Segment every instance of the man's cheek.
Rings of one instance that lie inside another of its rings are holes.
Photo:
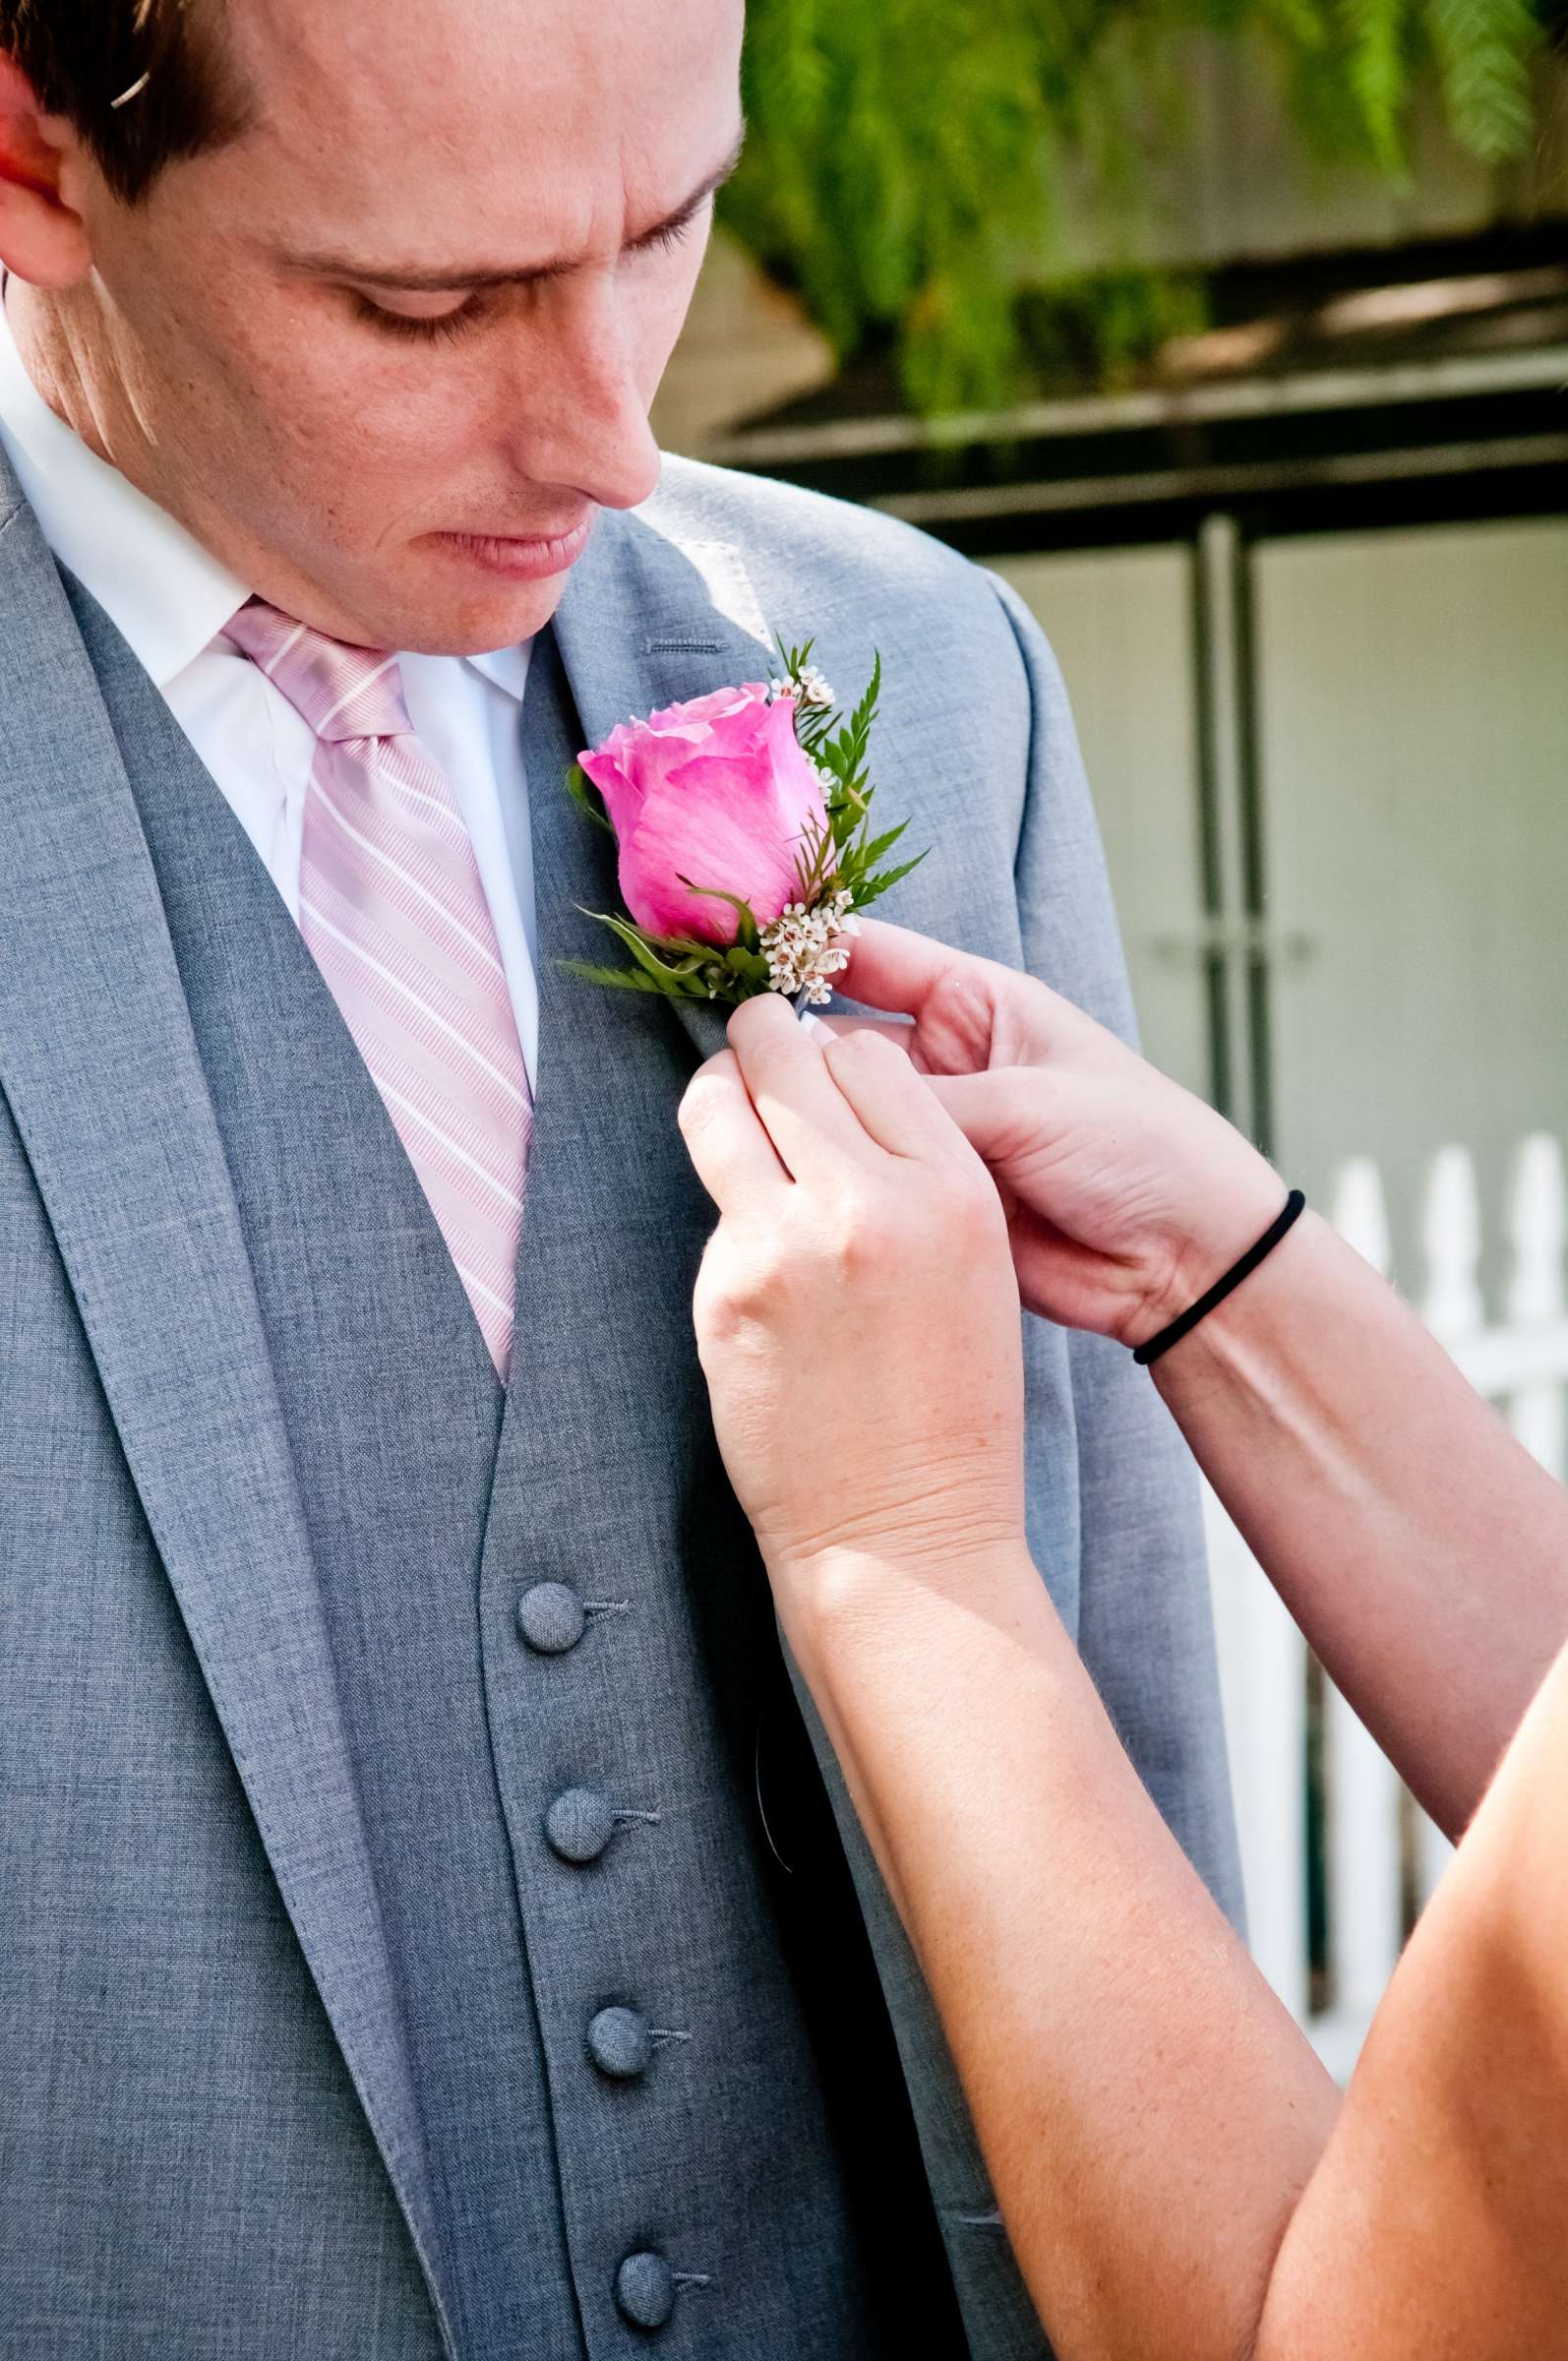
[[[431,435],[422,428],[419,407],[396,399],[373,372],[357,376],[347,364],[335,368],[314,355],[308,364],[296,367],[270,365],[268,378],[254,388],[252,415],[260,412],[290,472],[316,478],[333,498],[352,484],[357,497],[390,468],[407,465],[431,448]]]

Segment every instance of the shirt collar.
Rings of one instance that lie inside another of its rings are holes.
[[[96,454],[48,407],[29,377],[5,315],[0,279],[0,439],[52,554],[76,575],[112,621],[156,686],[163,691],[211,642],[252,593],[176,520]],[[532,643],[524,642],[465,658],[480,674],[520,702],[526,688]]]
[[[474,655],[465,659],[477,672],[521,703],[527,686],[532,644],[530,639],[498,650]]]

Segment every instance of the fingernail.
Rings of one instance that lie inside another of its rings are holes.
[[[809,1009],[802,1009],[799,1020],[803,1031],[823,1045],[830,1043],[834,1038],[831,1028]]]

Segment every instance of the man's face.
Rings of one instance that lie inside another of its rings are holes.
[[[320,628],[364,644],[474,653],[527,636],[552,614],[598,507],[632,506],[651,493],[659,470],[646,413],[689,304],[711,213],[704,191],[726,168],[740,137],[738,75],[743,0],[239,0],[221,11],[225,38],[254,100],[254,125],[227,147],[167,167],[139,206],[120,206],[85,156],[70,158],[63,191],[88,221],[95,273],[61,313],[94,437],[119,466],[262,595]]]

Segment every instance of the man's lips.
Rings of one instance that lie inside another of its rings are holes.
[[[528,535],[500,535],[470,532],[443,532],[432,536],[461,561],[514,580],[546,579],[569,570],[582,555],[592,530],[593,516],[591,512],[566,530]]]

